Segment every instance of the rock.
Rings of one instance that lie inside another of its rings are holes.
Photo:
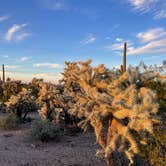
[[[14,135],[12,134],[8,133],[10,134],[5,134],[2,136],[7,137],[12,137]]]
[[[36,148],[36,145],[32,144],[30,144],[30,147],[35,148]]]
[[[9,150],[9,148],[5,146],[4,150],[5,148],[5,150]]]

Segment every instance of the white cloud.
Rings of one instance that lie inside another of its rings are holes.
[[[15,69],[21,67],[17,65],[6,65],[5,68],[10,69]]]
[[[34,77],[38,78],[42,78],[46,81],[54,83],[56,83],[61,79],[62,79],[63,76],[59,73],[39,73],[35,74],[31,73],[26,73],[26,77],[25,78],[25,73],[23,72],[10,71],[6,71],[5,74],[6,74],[6,78],[8,78],[8,77],[12,79],[13,80],[21,80],[25,82],[30,82]],[[2,75],[2,71],[0,69],[0,75]],[[11,68],[9,69],[13,69],[15,68]]]
[[[166,17],[166,10],[162,9],[162,10],[156,12],[154,18],[155,19],[165,19]]]
[[[151,10],[153,10],[154,7],[159,0],[128,0],[131,5],[134,9],[134,10],[145,13]]]
[[[151,29],[144,32],[141,32],[137,34],[135,39],[137,39],[138,37],[139,40],[137,44],[139,46],[134,46],[134,43],[130,40],[127,41],[127,45],[128,55],[136,55],[153,54],[166,54],[166,32],[164,28],[154,28],[156,29]],[[120,51],[122,51],[123,47],[123,42],[117,42],[117,40],[114,44],[104,47],[108,50],[111,50],[115,52],[113,53],[116,53]]]
[[[166,30],[165,32],[164,28],[153,28],[155,29],[151,29],[147,31],[138,33],[137,35],[137,39],[138,37],[141,41],[142,42],[147,42],[157,39],[162,38],[166,38]]]
[[[35,67],[42,67],[55,68],[62,68],[62,65],[54,63],[39,63],[32,65]]]
[[[22,31],[25,26],[26,28],[27,24],[23,24],[19,25],[18,24],[14,24],[11,28],[9,28],[5,36],[5,40],[9,42],[13,40],[18,41],[19,41],[28,36],[28,33],[26,33]]]
[[[20,58],[21,63],[22,62],[28,61],[30,58],[31,57],[24,57],[26,56]]]
[[[119,42],[125,41],[121,38],[116,38],[116,41]]]
[[[94,43],[96,40],[96,36],[94,34],[90,33],[90,35],[89,33],[85,39],[81,41],[81,44],[86,45]]]
[[[118,51],[123,49],[123,43],[115,43],[111,45],[106,47],[106,48],[114,51]]]
[[[30,34],[25,32],[25,33],[18,34],[16,37],[17,42],[18,41],[21,41],[25,38],[29,36],[30,36]]]
[[[152,14],[154,19],[165,19],[166,17],[166,1],[162,0],[126,0],[130,5],[134,11],[138,12],[140,14],[150,13]]]
[[[107,40],[110,40],[112,38],[108,36],[104,38]]]
[[[105,49],[110,50],[117,51],[121,51],[122,50],[124,46],[124,41],[126,40],[123,39],[120,41],[115,40],[117,41],[113,44],[106,46]],[[130,47],[133,45],[133,42],[129,40],[125,41],[127,42],[127,46]],[[120,39],[121,39],[121,38],[120,37]]]
[[[60,74],[57,75],[56,73],[36,73],[38,74],[33,74],[33,77],[41,77],[39,78],[46,77],[52,77],[50,76],[56,77],[54,76],[62,77],[62,75]]]
[[[54,82],[58,82],[61,78],[62,80],[63,75],[62,77],[62,74],[58,73],[40,73],[36,74],[33,74],[32,77],[38,78],[42,78],[46,81]]]
[[[5,16],[0,16],[0,22],[7,20],[9,17],[8,15],[3,15]]]
[[[128,50],[128,55],[136,55],[147,54],[151,54],[166,53],[166,39],[159,39],[161,40],[152,41],[142,46],[138,47],[129,47]]]
[[[66,0],[38,0],[40,5],[45,8],[51,10],[57,10],[55,11],[63,10],[67,10],[68,8],[68,4]]]

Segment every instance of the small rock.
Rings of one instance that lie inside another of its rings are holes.
[[[71,142],[70,147],[74,147],[74,144],[72,143]]]
[[[36,145],[32,144],[29,145],[33,148],[36,148]]]
[[[5,148],[5,150],[9,150],[9,148],[5,146],[4,150]]]
[[[5,134],[2,136],[7,137],[12,137],[14,135],[12,134]]]

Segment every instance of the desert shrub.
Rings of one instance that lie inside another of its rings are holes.
[[[165,122],[161,122],[160,124],[154,126],[154,134],[142,133],[146,139],[147,144],[142,145],[140,146],[141,152],[140,154],[139,154],[141,158],[144,158],[149,160],[151,165],[154,166],[165,166],[165,158],[166,140],[166,133],[164,132],[166,128],[165,126]]]
[[[145,84],[145,86],[151,89],[156,92],[157,95],[157,99],[160,107],[159,111],[159,113],[164,119],[166,116],[166,115],[163,114],[165,114],[166,106],[166,82],[162,82],[158,80],[152,80],[154,81],[150,81]]]
[[[166,83],[164,80],[160,80],[156,79],[157,80],[153,80],[145,82],[144,81],[144,86],[145,86],[151,89],[155,92],[157,96],[157,100],[159,104],[159,108],[158,115],[161,120],[160,124],[154,126],[154,131],[153,135],[148,135],[147,137],[148,143],[145,148],[145,146],[143,146],[141,147],[142,157],[147,158],[148,158],[152,166],[165,166],[165,158],[166,140],[166,133],[164,132],[166,129],[166,125],[165,121],[166,115]]]
[[[8,130],[11,129],[16,129],[20,124],[20,119],[16,116],[14,114],[10,114],[6,116],[0,118],[0,128]]]
[[[11,97],[5,104],[7,108],[7,111],[14,114],[19,118],[25,120],[26,117],[28,113],[37,109],[35,99],[35,97],[31,95],[31,91],[28,90],[24,88],[23,87],[22,91],[15,96],[13,94]]]
[[[37,121],[33,123],[31,131],[31,135],[33,139],[42,141],[43,142],[47,142],[51,140],[55,140],[55,139],[57,140],[59,138],[60,132],[59,128],[52,122],[44,120],[45,121],[39,120],[41,121]]]
[[[5,112],[5,106],[3,102],[0,102],[0,112]]]
[[[147,149],[147,158],[149,159],[152,166],[165,166],[165,158],[166,142],[166,133],[164,132],[166,129],[166,123],[163,123],[159,126],[157,126],[154,128],[155,132],[154,130],[153,141],[152,138],[149,142]]]

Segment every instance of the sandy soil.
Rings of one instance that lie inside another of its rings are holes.
[[[104,166],[106,162],[102,159],[95,157],[96,150],[98,149],[93,133],[89,133],[85,134],[83,133],[79,133],[75,136],[63,136],[57,143],[57,141],[46,143],[37,142],[30,139],[29,134],[30,128],[30,124],[25,126],[18,130],[6,131],[0,130],[0,166]]]

